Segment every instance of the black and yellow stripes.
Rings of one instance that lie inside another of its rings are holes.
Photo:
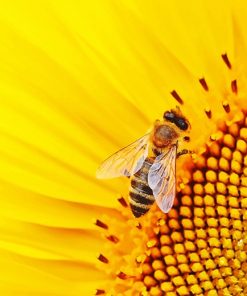
[[[148,185],[148,174],[150,167],[153,163],[153,159],[151,158],[147,158],[144,163],[142,168],[135,174],[133,175],[131,179],[131,183],[129,195],[130,199],[130,206],[133,213],[135,217],[139,217],[145,214],[150,208],[154,202],[154,200],[153,193],[151,189]]]

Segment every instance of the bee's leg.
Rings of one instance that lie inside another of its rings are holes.
[[[192,154],[195,152],[190,150],[184,149],[180,151],[177,153],[177,158],[181,156],[181,155],[188,154]]]

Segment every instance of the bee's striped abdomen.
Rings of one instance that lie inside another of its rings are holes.
[[[130,201],[130,206],[133,213],[135,217],[139,217],[145,214],[150,208],[154,202],[154,199],[152,190],[148,185],[148,174],[150,167],[153,163],[153,159],[151,158],[147,158],[144,163],[141,169],[136,173],[132,176],[131,180],[130,193],[129,191]]]

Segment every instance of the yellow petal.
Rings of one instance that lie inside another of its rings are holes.
[[[183,110],[192,125],[192,149],[201,147],[216,128],[215,124],[219,118],[228,118],[222,106],[222,100],[229,100],[234,115],[238,107],[243,107],[246,99],[246,6],[244,1],[211,1],[204,2],[158,1],[154,4],[147,1],[65,1],[35,1],[3,2],[0,13],[1,31],[0,62],[0,188],[1,198],[0,221],[0,244],[2,272],[0,278],[0,293],[6,295],[91,295],[92,291],[105,285],[105,275],[94,269],[97,255],[103,248],[103,237],[108,237],[111,246],[107,251],[110,256],[118,253],[114,268],[102,266],[110,279],[115,279],[116,266],[124,261],[126,275],[136,271],[134,266],[128,264],[145,246],[145,235],[131,219],[126,222],[125,217],[129,217],[129,209],[122,208],[119,213],[117,197],[127,192],[126,182],[121,180],[103,182],[95,180],[95,169],[104,158],[143,135],[155,119],[160,117],[164,111],[178,104],[171,95],[171,91],[176,90],[185,103]],[[98,234],[94,223],[99,217],[108,223],[108,231]],[[118,239],[126,238],[119,253],[112,233],[117,231]],[[232,63],[232,71],[227,68],[220,56],[226,53]],[[206,93],[198,81],[204,77],[210,90]],[[209,106],[213,112],[212,120],[208,120],[203,110]],[[115,280],[121,294],[125,289],[121,277]],[[238,94],[232,93],[231,82],[237,78]],[[171,225],[176,227],[177,223],[172,220]],[[127,284],[131,290],[133,282]],[[187,232],[188,238],[194,235]]]

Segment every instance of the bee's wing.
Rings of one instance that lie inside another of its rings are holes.
[[[96,177],[100,179],[105,178],[113,178],[121,176],[130,176],[136,173],[142,167],[145,160],[147,158],[148,152],[149,134],[147,134],[128,146],[120,150],[105,160],[98,169],[96,173]]]
[[[172,208],[174,200],[176,193],[176,158],[177,148],[175,144],[171,149],[167,151],[156,157],[156,158],[149,171],[148,178],[148,183],[150,187],[153,191],[153,194],[158,205],[161,210],[166,213]]]

